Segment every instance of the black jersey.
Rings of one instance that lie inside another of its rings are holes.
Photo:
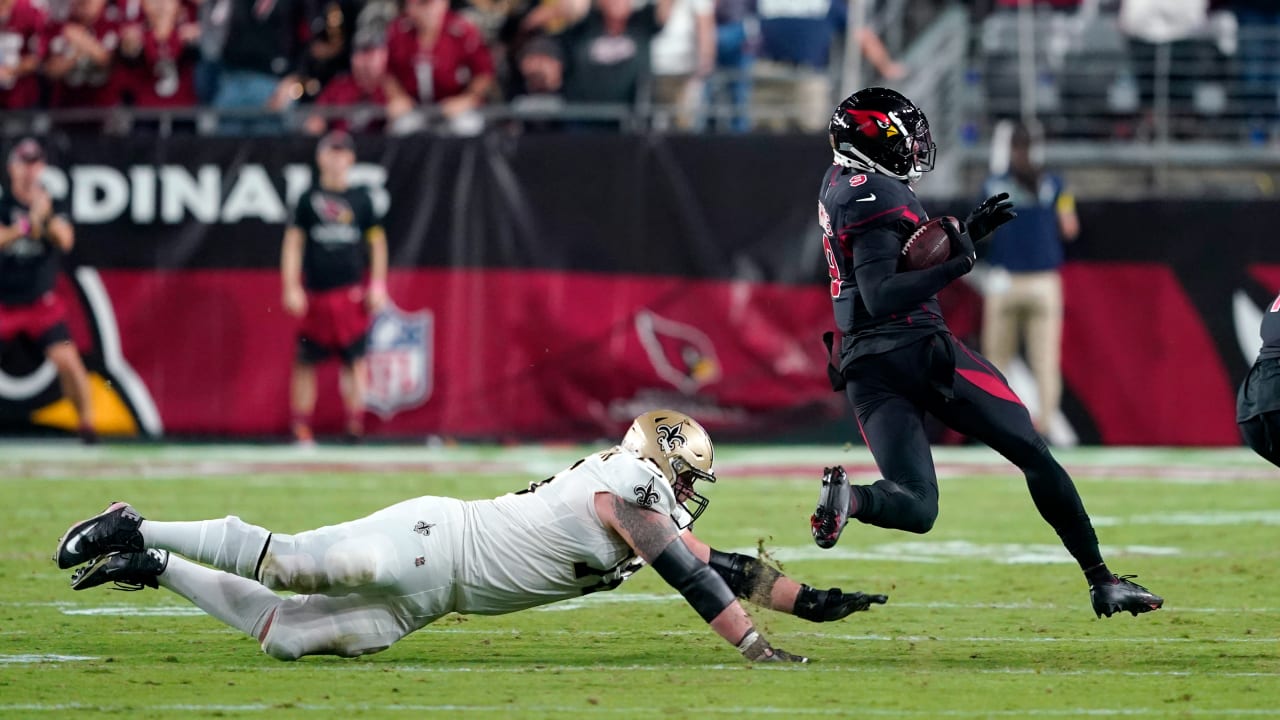
[[[60,250],[47,238],[33,238],[30,233],[0,248],[0,303],[14,305],[34,303],[46,293],[53,290],[59,266]],[[29,218],[29,208],[18,200],[7,190],[0,199],[0,225],[11,226],[18,225]],[[60,201],[54,201],[53,208],[54,215],[66,217],[65,207]]]
[[[303,284],[306,289],[314,291],[330,290],[362,282],[367,265],[368,255],[367,233],[379,225],[369,191],[364,188],[350,188],[341,192],[334,192],[315,187],[300,196],[288,224],[301,229],[305,237],[302,266]]]
[[[952,261],[925,271],[896,273],[897,263],[905,237],[928,217],[908,183],[888,177],[833,165],[826,173],[820,190],[819,218],[831,282],[830,289],[837,325],[844,335],[842,346],[842,367],[856,357],[882,353],[914,342],[928,335],[947,331],[936,297],[937,290],[964,272]]]
[[[1260,332],[1263,343],[1258,359],[1268,359],[1280,357],[1280,297],[1276,297],[1263,314]]]

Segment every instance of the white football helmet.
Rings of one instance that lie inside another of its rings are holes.
[[[670,410],[656,410],[641,415],[635,419],[621,442],[621,447],[654,466],[662,473],[672,487],[677,499],[695,521],[709,505],[709,500],[694,490],[694,482],[701,480],[714,483],[716,479],[713,471],[714,449],[708,433],[696,420],[681,412]]]

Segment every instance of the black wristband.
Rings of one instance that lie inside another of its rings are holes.
[[[824,590],[818,590],[805,584],[801,586],[801,589],[796,598],[793,610],[793,614],[800,618],[816,622],[824,622],[824,612],[829,592]]]

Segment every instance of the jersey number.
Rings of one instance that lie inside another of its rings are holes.
[[[575,578],[580,579],[592,577],[600,577],[600,581],[593,585],[582,588],[582,595],[615,589],[628,577],[641,568],[644,565],[633,557],[626,557],[610,570],[601,570],[590,566],[584,562],[576,562],[574,566]]]
[[[836,258],[832,248],[829,235],[824,234],[823,239],[824,253],[828,265],[829,277],[831,278],[830,287],[830,294],[832,298],[839,298],[842,287],[842,280]]]

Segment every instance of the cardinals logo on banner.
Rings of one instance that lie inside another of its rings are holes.
[[[81,266],[70,276],[75,293],[65,292],[66,286],[60,281],[58,290],[67,309],[67,320],[88,373],[94,430],[102,436],[160,436],[164,430],[161,419],[148,389],[124,357],[113,304],[96,269]],[[79,427],[79,418],[69,399],[63,397],[56,369],[35,346],[23,338],[0,346],[0,427],[26,431],[38,426],[74,432]]]
[[[407,313],[389,303],[372,323],[367,359],[369,377],[366,405],[369,410],[385,421],[404,411],[419,407],[426,403],[432,393],[433,349],[432,335],[433,315],[428,309]]]
[[[721,366],[710,338],[698,328],[662,317],[647,310],[640,310],[635,316],[635,327],[641,343],[658,376],[685,394],[691,395],[701,388],[719,380],[721,376]]]

